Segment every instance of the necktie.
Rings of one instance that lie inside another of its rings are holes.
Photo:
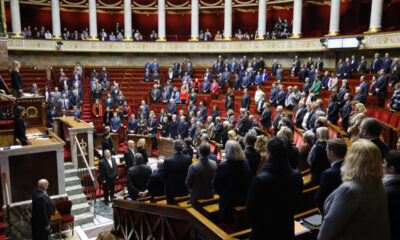
[[[333,79],[331,77],[330,80],[329,85],[333,85],[332,84]]]

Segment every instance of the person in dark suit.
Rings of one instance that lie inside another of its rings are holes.
[[[371,65],[370,72],[373,73],[378,73],[382,68],[382,61],[379,56],[379,53],[375,53],[374,58],[371,63]]]
[[[381,107],[383,107],[385,103],[386,92],[387,88],[387,77],[386,77],[384,69],[381,69],[379,72],[379,77],[378,77],[376,82],[375,91],[378,97],[378,105]]]
[[[323,70],[323,66],[324,66],[323,62],[320,57],[318,57],[316,62],[315,63],[315,68],[319,70],[321,73]]]
[[[301,69],[299,71],[299,82],[304,82],[306,77],[308,76],[308,72],[303,63],[301,66]]]
[[[291,75],[293,76],[297,76],[301,65],[301,63],[300,58],[299,60],[297,54],[294,59],[292,64],[292,68]]]
[[[337,96],[334,94],[333,93],[330,97],[330,102],[327,109],[328,118],[328,122],[333,123],[331,124],[337,125],[337,122],[339,118],[339,105],[337,100]]]
[[[232,226],[234,222],[234,218],[233,214],[235,206],[244,206],[246,202],[246,198],[249,185],[251,181],[251,175],[249,167],[245,161],[245,155],[242,150],[240,145],[237,141],[228,140],[225,146],[225,155],[226,161],[219,164],[213,178],[213,185],[215,193],[219,194],[219,214],[223,224],[228,227]]]
[[[358,64],[358,60],[356,60],[355,55],[353,55],[351,56],[351,60],[350,62],[351,66],[350,73],[356,73],[357,71]]]
[[[279,88],[279,90],[277,94],[276,93],[275,105],[277,106],[282,105],[280,106],[284,106],[286,97],[286,93],[283,88],[283,85],[280,85]]]
[[[276,109],[276,114],[274,118],[273,124],[272,125],[274,129],[275,135],[278,132],[279,128],[279,124],[281,119],[281,115],[283,110],[283,108],[280,104]]]
[[[128,169],[134,165],[135,165],[135,142],[133,140],[129,140],[127,144],[128,144],[128,148],[127,149],[124,153],[124,157],[123,159]]]
[[[253,178],[257,175],[257,171],[259,166],[260,160],[261,159],[260,152],[254,148],[255,143],[257,139],[257,137],[254,133],[250,132],[248,132],[245,136],[244,142],[245,146],[244,152],[245,156],[245,160],[250,169],[251,177]]]
[[[104,201],[107,206],[109,202],[109,201],[114,199],[114,191],[116,180],[118,176],[118,167],[113,157],[111,157],[111,153],[108,149],[104,151],[104,158],[100,161],[99,166],[99,171],[101,179],[103,185],[104,197]],[[109,198],[110,195],[110,200]]]
[[[50,222],[51,215],[55,215],[55,209],[51,199],[46,192],[48,188],[49,184],[46,179],[42,179],[38,181],[38,186],[32,196],[32,216],[31,220],[32,234],[32,240],[48,240],[51,227]]]
[[[365,80],[365,76],[361,76],[360,79],[360,83],[359,87],[361,88],[361,93],[364,97],[364,99],[367,99],[369,88],[368,84]]]
[[[367,61],[365,60],[365,56],[361,56],[361,58],[357,68],[358,73],[361,73],[362,74],[367,72]]]
[[[327,169],[322,172],[318,191],[315,196],[314,199],[321,213],[323,213],[324,202],[329,195],[342,183],[341,176],[341,167],[344,161],[344,158],[347,152],[347,147],[346,143],[343,139],[339,138],[335,138],[327,140],[327,156],[329,160],[331,167]]]
[[[400,208],[398,203],[400,202],[400,151],[396,151],[392,150],[385,155],[384,160],[383,166],[385,174],[383,178],[383,183],[387,193],[388,203],[388,208],[389,218],[391,233],[391,238],[392,240],[396,239],[400,239],[400,231],[399,227],[400,221],[399,215],[400,213]]]
[[[263,107],[263,111],[260,120],[260,122],[264,129],[266,129],[268,132],[271,126],[271,112],[268,106],[268,103],[264,103]]]
[[[218,117],[216,117],[215,121],[215,125],[213,131],[215,138],[214,136],[214,140],[218,143],[221,143],[222,139],[223,125],[221,121],[221,119],[218,115]]]
[[[54,118],[57,117],[57,111],[55,106],[51,107],[48,111],[47,109],[46,116],[47,125],[49,128],[53,128],[54,126]]]
[[[23,119],[23,118],[25,115],[25,108],[21,106],[17,106],[15,109],[14,115],[14,119],[13,124],[14,128],[13,135],[14,133],[13,139],[14,145],[27,145],[26,128],[26,124]],[[18,143],[17,141],[18,139]]]
[[[311,82],[310,84],[310,80],[307,76],[305,79],[305,83],[304,83],[302,88],[302,92],[306,93],[308,96],[309,91],[312,86]]]
[[[118,113],[116,112],[113,113],[113,118],[111,119],[110,124],[111,132],[114,133],[119,133],[120,127],[122,126],[122,122],[120,118],[118,117]]]
[[[180,139],[184,140],[188,135],[188,131],[190,126],[189,125],[186,121],[186,117],[185,116],[181,116],[178,126],[177,130],[178,132],[178,136],[179,134]]]
[[[262,239],[271,239],[290,240],[294,238],[294,225],[293,216],[301,197],[303,186],[301,173],[297,170],[291,168],[286,156],[287,148],[285,141],[279,137],[273,137],[268,139],[267,149],[268,159],[262,168],[262,172],[254,178],[249,188],[246,204],[246,209],[252,230],[250,237],[251,240]]]
[[[165,191],[163,175],[163,169],[164,159],[159,159],[157,162],[157,169],[151,174],[147,183],[147,190],[145,191],[146,195],[150,195],[153,199],[153,197],[161,196],[165,195]]]
[[[348,126],[349,128],[349,123],[351,111],[352,110],[351,105],[351,93],[346,93],[344,96],[344,101],[345,103],[342,108],[341,115],[341,122],[344,130],[347,132]]]
[[[186,176],[187,178],[188,169],[192,162],[190,156],[185,155],[182,153],[183,145],[183,140],[175,140],[173,144],[174,155],[164,160],[163,178],[165,182],[165,193],[167,197],[167,204],[174,204],[174,197],[188,195],[188,190],[185,184]]]
[[[304,118],[307,112],[307,108],[305,107],[305,103],[302,101],[299,102],[299,107],[295,115],[294,122],[297,128],[302,128],[302,125],[301,127]]]
[[[109,126],[110,126],[111,120],[113,116],[113,114],[110,109],[111,108],[107,107],[105,112],[103,114],[103,125],[104,127]]]
[[[103,157],[104,155],[105,150],[109,150],[109,151],[113,152],[113,144],[110,136],[109,129],[103,134],[102,141],[102,145]]]
[[[167,115],[170,117],[175,114],[177,113],[177,106],[174,100],[172,98],[171,100],[170,98],[169,103],[167,107]]]
[[[276,76],[277,75],[277,71],[279,64],[277,63],[277,59],[274,59],[274,62],[272,66],[271,74],[272,76]]]
[[[355,88],[355,94],[353,100],[353,101],[357,101],[361,103],[365,104],[366,98],[365,100],[364,96],[361,91],[361,89],[359,86]]]
[[[329,138],[329,131],[327,127],[319,127],[316,131],[316,136],[317,140],[311,150],[307,159],[308,162],[310,166],[311,180],[311,185],[318,185],[320,182],[321,175],[324,170],[330,167],[330,166],[326,150],[326,143]]]
[[[127,133],[130,134],[136,134],[138,126],[138,121],[135,117],[135,114],[132,113],[130,119],[128,121],[128,128]]]
[[[247,89],[242,90],[244,91],[244,94],[241,99],[241,106],[239,107],[249,110],[250,106],[251,98],[249,94],[248,96],[248,92]]]
[[[382,125],[380,121],[374,118],[365,118],[362,122],[360,126],[360,138],[367,139],[373,142],[379,149],[380,150],[382,159],[383,159],[386,154],[390,151],[390,147],[379,139],[382,129]]]
[[[146,165],[143,161],[143,157],[140,153],[136,153],[134,158],[136,163],[135,165],[130,167],[127,172],[127,184],[129,197],[133,200],[135,200],[139,197],[141,197],[145,196],[145,192],[149,178],[152,173],[152,170],[150,166]]]
[[[145,150],[146,139],[144,138],[140,138],[137,143],[137,152],[141,154],[143,159],[143,163],[147,164],[148,162],[148,154],[146,148]]]
[[[20,62],[15,60],[12,64],[12,70],[10,74],[11,78],[11,87],[13,92],[12,92],[14,97],[19,98],[22,96],[24,86],[22,77],[19,71],[20,67]]]
[[[157,121],[155,117],[154,113],[150,113],[150,116],[147,122],[147,126],[148,134],[154,137],[156,136],[158,126],[157,125]]]

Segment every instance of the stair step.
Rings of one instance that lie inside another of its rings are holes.
[[[66,186],[66,191],[68,196],[70,196],[78,194],[83,194],[83,190],[81,185],[74,185],[72,186]]]
[[[66,169],[66,170],[75,168],[75,165],[71,162],[65,162],[64,165],[64,169]]]
[[[86,202],[84,203],[74,204],[72,205],[71,214],[75,216],[76,215],[84,213],[86,213],[90,212],[90,205]]]
[[[83,193],[79,194],[73,195],[68,196],[68,200],[72,201],[73,204],[76,204],[87,203],[87,199],[85,194]]]
[[[80,179],[76,176],[72,176],[74,177],[66,177],[65,180],[65,185],[68,186],[78,185],[82,186],[81,185]]]
[[[69,169],[65,170],[65,175],[66,179],[68,177],[72,177],[77,176],[77,169]]]
[[[76,225],[80,225],[93,222],[94,220],[93,214],[91,213],[81,213],[83,214],[74,215],[74,224]]]

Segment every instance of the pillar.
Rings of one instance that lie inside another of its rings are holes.
[[[372,0],[371,6],[370,25],[368,30],[367,33],[375,33],[381,31],[382,14],[383,4],[383,0]]]
[[[258,36],[255,37],[260,40],[264,40],[264,39],[266,32],[266,18],[267,10],[266,6],[267,2],[266,0],[259,0],[259,4],[258,19]]]
[[[11,21],[12,23],[12,37],[18,38],[22,38],[21,24],[20,11],[19,0],[10,0]]]
[[[191,37],[190,41],[198,41],[199,39],[199,7],[198,0],[191,0]]]
[[[132,11],[131,0],[124,0],[124,40],[128,40],[126,41],[132,40]]]
[[[89,38],[91,40],[98,40],[97,25],[97,21],[96,4],[96,0],[89,0],[89,33],[90,31]]]
[[[231,40],[232,38],[232,0],[225,0],[224,15],[224,40]]]
[[[331,0],[330,22],[329,29],[327,36],[335,36],[339,35],[340,14],[340,10],[341,0]]]
[[[60,17],[59,0],[53,0],[51,1],[52,19],[52,27],[53,39],[61,39],[61,28]]]
[[[301,27],[302,23],[302,1],[304,0],[294,0],[293,15],[293,25],[292,34],[291,38],[300,38],[302,35]]]
[[[165,0],[158,0],[158,37],[157,41],[166,41],[166,27],[165,4]]]

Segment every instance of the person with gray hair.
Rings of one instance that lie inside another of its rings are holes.
[[[142,154],[138,153],[137,153],[133,156],[135,156],[135,162],[136,164],[128,169],[127,174],[127,182],[129,197],[133,200],[135,200],[143,194],[147,187],[147,183],[152,172],[152,169],[143,162],[143,158]]]
[[[228,227],[233,225],[234,221],[233,211],[235,206],[242,206],[245,204],[249,185],[251,181],[251,173],[248,164],[244,161],[245,155],[243,152],[239,143],[235,141],[230,140],[226,142],[225,153],[226,160],[218,165],[216,172],[214,175],[213,182],[214,191],[220,196],[219,201],[220,216],[222,223],[228,226]]]
[[[32,216],[31,220],[32,230],[32,239],[37,240],[48,239],[50,228],[51,230],[50,222],[50,218],[55,212],[54,206],[50,198],[46,192],[50,183],[46,179],[42,179],[38,181],[37,188],[33,194],[32,199]]]
[[[191,164],[189,168],[188,173],[186,180],[186,185],[190,190],[190,201],[192,205],[195,209],[199,209],[200,207],[197,200],[202,199],[208,199],[213,197],[212,179],[214,174],[217,167],[216,162],[209,159],[208,156],[210,152],[210,146],[206,142],[202,142],[198,147],[200,158],[196,163]]]
[[[105,149],[107,150],[104,150],[104,158],[100,161],[99,166],[99,171],[101,179],[101,182],[103,186],[104,196],[104,201],[107,206],[110,200],[112,201],[114,197],[114,192],[117,176],[118,178],[118,167],[114,158],[112,156],[111,158],[111,153],[109,149]],[[108,198],[110,195],[110,199]]]
[[[182,154],[183,145],[184,145],[182,140],[175,140],[173,143],[174,155],[166,159],[165,159],[164,163],[163,178],[165,182],[165,193],[167,197],[167,204],[174,204],[174,197],[183,196],[188,195],[188,190],[185,184],[186,176],[187,178],[188,169],[192,162],[192,158],[190,156]]]
[[[319,127],[316,131],[316,136],[317,140],[311,150],[308,156],[307,161],[310,166],[311,180],[311,184],[314,185],[318,185],[320,181],[321,173],[326,169],[330,167],[329,159],[328,158],[326,149],[327,141],[328,141],[330,137],[329,135],[329,131],[327,127]]]

